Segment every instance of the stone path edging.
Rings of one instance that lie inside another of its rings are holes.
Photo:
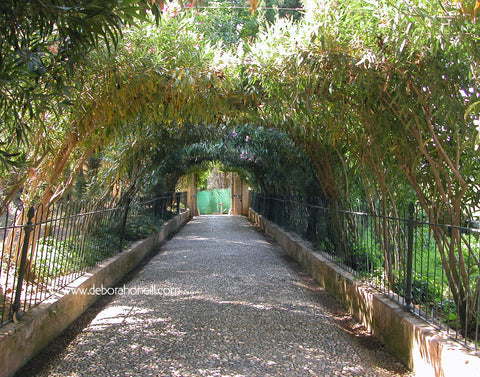
[[[166,222],[160,231],[143,240],[136,242],[128,249],[108,259],[83,276],[77,279],[62,290],[29,311],[22,317],[19,323],[10,323],[0,328],[0,376],[4,377],[11,376],[35,355],[61,333],[90,306],[100,297],[99,295],[73,294],[74,289],[89,289],[93,287],[102,287],[107,288],[113,286],[139,263],[164,240],[177,231],[190,219],[190,210],[187,211]]]
[[[282,248],[331,294],[338,300],[361,322],[376,336],[385,344],[387,348],[419,376],[466,377],[480,377],[480,358],[443,334],[424,321],[406,311],[398,304],[356,280],[351,274],[320,254],[315,252],[304,242],[296,236],[287,232],[250,209],[249,214],[249,219],[278,242]]]
[[[340,304],[291,259],[274,240],[258,232],[244,216],[203,215],[196,217],[159,248],[157,253],[124,281],[125,292],[102,297],[86,314],[69,329],[70,336],[61,337],[21,371],[21,377],[123,377],[146,376],[167,377],[275,376],[411,377],[406,368],[347,314]]]

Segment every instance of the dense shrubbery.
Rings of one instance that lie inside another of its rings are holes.
[[[79,272],[93,266],[118,252],[121,238],[123,242],[122,248],[126,247],[128,243],[143,239],[160,230],[163,224],[173,214],[165,212],[166,218],[158,218],[149,213],[134,211],[128,217],[122,238],[121,233],[122,222],[120,216],[104,216],[91,230],[81,231],[73,231],[73,235],[63,238],[59,233],[39,240],[32,262],[34,263],[33,276],[40,277],[42,281],[36,281],[40,283],[48,283],[51,279]]]

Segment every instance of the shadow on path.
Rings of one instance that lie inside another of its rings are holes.
[[[410,376],[406,368],[349,316],[344,309],[270,239],[257,232],[245,218],[233,216],[199,216],[192,221],[117,286],[128,288],[129,293],[103,297],[63,334],[19,372],[19,376],[292,376]]]

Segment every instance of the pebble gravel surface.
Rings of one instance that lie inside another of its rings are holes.
[[[174,237],[163,245],[155,256],[135,272],[134,276],[119,284],[114,295],[107,294],[61,337],[22,370],[18,375],[27,376],[313,376],[412,376],[403,365],[386,351],[383,346],[347,315],[343,308],[291,260],[277,244],[257,231],[245,218],[236,216],[197,216]]]

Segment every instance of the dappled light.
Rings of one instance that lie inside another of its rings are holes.
[[[62,352],[58,360],[47,367],[42,375],[57,376],[73,376],[80,366],[85,373],[96,374],[106,373],[114,364],[116,373],[125,373],[190,376],[209,375],[277,374],[308,375],[313,374],[373,376],[408,375],[397,362],[389,356],[377,345],[375,350],[388,360],[367,356],[368,350],[351,341],[354,337],[346,331],[347,327],[337,325],[338,319],[347,316],[333,299],[310,278],[291,262],[282,258],[283,250],[269,243],[240,217],[206,216],[197,218],[163,247],[162,251],[144,267],[123,287],[131,293],[143,290],[143,294],[117,294]],[[219,232],[229,234],[224,247],[216,245],[215,235]],[[162,294],[148,294],[156,289],[159,293],[162,287],[176,288]],[[241,228],[239,232],[231,232],[235,228]],[[190,263],[184,265],[185,256]],[[208,237],[196,237],[199,233]]]
[[[191,1],[173,0],[56,0],[32,1],[0,1],[0,236],[0,317],[3,325],[13,321],[78,275],[128,246],[133,241],[159,231],[165,218],[197,207],[197,184],[211,166],[234,175],[251,190],[228,194],[222,205],[203,212],[228,213],[235,201],[243,208],[235,214],[248,212],[246,193],[266,212],[260,214],[312,241],[314,246],[376,280],[380,280],[422,317],[440,314],[439,326],[447,325],[478,351],[480,316],[480,138],[480,22],[480,0],[348,0],[248,0]],[[246,241],[230,238],[249,227],[241,223],[236,229],[184,236],[182,250],[165,251],[165,255],[182,257],[181,268],[172,268],[181,276],[200,273],[186,266],[208,243],[233,249],[221,254],[224,261],[243,263],[235,250],[268,247],[268,240]],[[184,287],[185,292],[195,292],[195,304],[207,311],[239,306],[249,316],[281,311],[281,307],[226,298],[224,304],[198,287]],[[253,288],[230,264],[223,285],[235,276],[242,291]],[[313,360],[317,349],[309,343],[294,345]],[[120,307],[148,318],[147,307]],[[261,367],[274,368],[278,360],[267,360]],[[345,373],[360,374],[355,366],[345,366]],[[181,201],[178,194],[164,194],[183,190],[190,189]],[[185,373],[193,373],[189,361],[184,360]],[[225,216],[224,222],[233,225],[238,219]],[[266,280],[263,289],[275,287]],[[202,373],[218,373],[206,367]]]
[[[108,326],[123,325],[130,325],[142,322],[142,316],[152,310],[143,309],[138,307],[124,306],[112,306],[102,311],[90,324],[93,331],[98,331],[105,330]],[[162,322],[166,320],[161,318],[156,318],[155,322]]]

